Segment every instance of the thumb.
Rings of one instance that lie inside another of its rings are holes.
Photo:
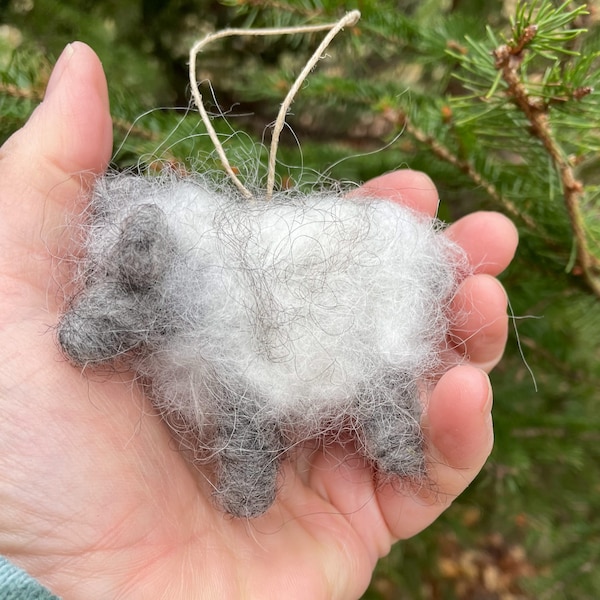
[[[6,142],[0,154],[0,172],[6,177],[10,169],[13,176],[21,175],[20,185],[24,188],[33,188],[39,192],[46,192],[55,185],[64,182],[66,178],[79,178],[82,173],[97,173],[103,170],[109,161],[112,143],[112,127],[110,118],[107,85],[100,61],[91,48],[80,42],[75,42],[66,47],[56,64],[48,84],[44,101],[39,105],[23,128],[17,132]],[[20,166],[22,170],[14,170]]]
[[[80,42],[74,42],[66,47],[57,62],[48,84],[45,99],[31,119],[29,125],[44,130],[45,135],[40,139],[42,157],[48,159],[66,174],[97,173],[105,169],[110,157],[112,145],[112,125],[110,116],[107,84],[101,63],[95,53],[86,45]]]
[[[24,127],[15,133],[0,149],[0,236],[3,255],[9,266],[13,264],[23,266],[23,257],[37,252],[42,253],[54,245],[52,241],[53,234],[65,221],[65,210],[72,209],[74,202],[82,197],[82,187],[96,174],[104,170],[110,159],[112,143],[112,130],[106,81],[100,61],[94,52],[83,43],[76,42],[67,46],[59,58],[51,76],[43,102],[37,107]]]

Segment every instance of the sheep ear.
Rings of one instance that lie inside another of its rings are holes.
[[[113,251],[113,256],[118,272],[118,279],[126,289],[135,292],[142,292],[150,290],[154,285],[162,279],[172,261],[175,249],[175,241],[170,233],[166,218],[162,210],[154,204],[143,204],[136,207],[128,217],[122,222],[120,238]]]

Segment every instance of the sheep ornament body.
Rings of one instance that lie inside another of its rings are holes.
[[[382,476],[420,480],[427,475],[420,421],[424,385],[442,372],[451,322],[448,307],[466,271],[465,253],[442,233],[442,224],[391,201],[329,193],[282,192],[267,200],[250,200],[199,175],[185,178],[112,174],[98,178],[84,226],[84,251],[78,259],[76,292],[69,298],[58,328],[58,341],[65,355],[77,366],[125,365],[135,371],[156,407],[182,443],[193,450],[192,459],[212,465],[215,494],[220,507],[236,517],[252,518],[264,513],[276,498],[280,461],[293,449],[312,439],[336,439],[350,432],[360,453]]]
[[[311,440],[340,440],[352,436],[358,453],[373,465],[380,477],[422,481],[427,475],[423,437],[421,432],[422,392],[447,366],[443,359],[452,323],[449,306],[468,267],[463,251],[442,234],[440,223],[392,202],[376,198],[346,197],[335,191],[304,194],[296,190],[274,193],[277,143],[294,96],[338,32],[357,23],[361,13],[352,10],[334,24],[257,30],[226,29],[207,36],[190,49],[189,72],[191,93],[230,183],[217,184],[206,176],[107,174],[97,180],[82,229],[83,251],[76,256],[75,292],[68,299],[58,327],[58,342],[67,358],[80,367],[124,366],[134,371],[147,394],[194,462],[210,465],[218,505],[235,517],[255,518],[269,509],[276,497],[281,459]],[[208,42],[228,36],[269,35],[328,31],[283,100],[273,128],[265,192],[253,192],[244,186],[229,163],[203,104],[196,75],[196,57]]]

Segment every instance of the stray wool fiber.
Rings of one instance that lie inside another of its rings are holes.
[[[155,177],[111,173],[97,179],[84,229],[85,251],[78,260],[76,293],[69,299],[58,327],[58,341],[65,355],[77,366],[127,365],[136,371],[157,408],[196,459],[213,465],[215,495],[220,506],[234,516],[252,518],[265,512],[277,496],[279,464],[289,449],[309,439],[336,437],[349,430],[355,437],[360,452],[383,476],[419,480],[426,476],[424,447],[420,424],[422,386],[445,370],[442,358],[451,326],[449,304],[468,269],[464,252],[443,234],[441,223],[390,201],[324,192],[305,195],[295,191],[276,193],[271,200],[250,200],[199,175],[183,179],[172,174]]]

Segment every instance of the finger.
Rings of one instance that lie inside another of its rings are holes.
[[[379,493],[381,512],[394,539],[405,539],[418,533],[431,524],[473,480],[485,463],[493,447],[493,430],[491,417],[492,393],[488,377],[484,372],[471,366],[456,366],[441,378],[433,392],[428,407],[424,427],[428,443],[430,485],[424,487],[417,495],[399,495],[392,485]]]
[[[355,194],[372,197],[386,199],[400,203],[413,209],[431,216],[436,216],[439,200],[438,192],[432,180],[424,173],[407,169],[392,172],[375,178],[368,181],[355,192]]]
[[[96,173],[102,171],[109,161],[112,143],[112,130],[106,82],[100,61],[93,51],[83,43],[76,42],[67,46],[58,60],[49,82],[44,100],[37,108],[25,126],[8,140],[2,150],[0,166],[4,172],[10,170],[23,189],[52,194],[57,199],[63,199],[65,188],[54,191],[53,186],[65,184],[65,178],[72,179],[79,185],[79,174],[91,172]]]
[[[518,233],[516,228],[510,220],[499,213],[482,211],[470,214],[460,219],[449,227],[446,231],[447,235],[464,249],[476,273],[486,273],[492,275],[498,275],[506,268],[514,256],[518,242]]]
[[[461,285],[452,303],[451,308],[452,313],[457,316],[457,321],[452,330],[450,336],[454,351],[458,353],[461,358],[466,358],[470,364],[488,372],[499,362],[503,354],[508,334],[507,297],[503,287],[495,278],[489,275],[482,274],[468,277]]]
[[[453,496],[459,495],[478,473],[490,454],[493,444],[493,433],[491,415],[493,396],[490,382],[486,373],[479,369],[469,365],[461,365],[447,372],[440,380],[433,392],[427,411],[426,435],[429,441],[432,462],[439,466],[433,466],[440,492]]]
[[[112,127],[109,108],[106,82],[99,59],[88,46],[81,43],[73,43],[64,50],[51,76],[44,101],[38,106],[25,126],[11,137],[0,150],[0,179],[5,187],[0,203],[1,240],[8,256],[12,254],[16,260],[8,260],[4,266],[22,271],[40,266],[39,255],[46,255],[53,233],[64,224],[64,209],[81,197],[82,182],[104,169],[109,160],[112,143]],[[19,247],[22,251],[22,257],[13,255]],[[32,260],[29,256],[38,254],[38,259]]]

